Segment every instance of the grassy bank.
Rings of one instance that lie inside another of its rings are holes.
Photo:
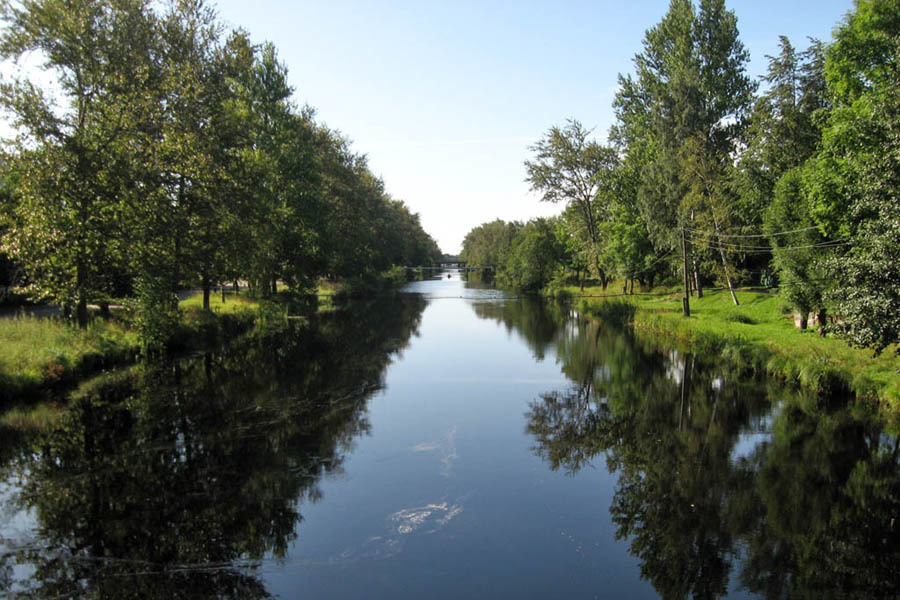
[[[870,350],[853,348],[835,336],[820,337],[816,330],[800,330],[794,326],[790,310],[779,296],[761,291],[738,291],[740,306],[734,306],[727,291],[717,290],[705,292],[703,299],[691,298],[691,318],[682,316],[681,295],[677,292],[624,296],[613,292],[612,286],[605,295],[599,288],[585,288],[584,292],[573,286],[566,290],[573,295],[582,312],[589,316],[632,321],[637,335],[650,337],[685,350],[720,356],[753,371],[762,372],[819,393],[849,391],[860,397],[876,399],[894,411],[900,411],[900,360],[895,347],[889,348],[876,358]]]
[[[18,402],[26,402],[44,396],[46,392],[64,388],[83,378],[103,370],[134,362],[140,354],[139,334],[128,324],[130,316],[120,312],[114,320],[94,319],[86,329],[80,329],[61,319],[20,316],[0,320],[0,410]],[[181,321],[168,346],[171,353],[180,353],[215,345],[249,330],[257,325],[268,327],[290,315],[303,315],[334,310],[344,301],[364,292],[375,295],[403,284],[405,272],[396,270],[364,281],[365,285],[355,282],[321,282],[312,296],[296,296],[281,290],[271,301],[260,302],[246,291],[215,292],[210,295],[210,311],[203,310],[203,295],[199,291],[179,303]]]
[[[61,320],[21,316],[0,320],[0,398],[6,401],[16,397],[33,395],[41,390],[65,385],[89,373],[133,360],[137,356],[139,348],[137,334],[119,323],[96,320],[85,329],[79,329]]]

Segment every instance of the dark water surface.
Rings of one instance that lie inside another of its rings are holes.
[[[822,598],[896,598],[900,589],[900,456],[897,435],[860,403],[802,397],[698,357],[642,345],[624,332],[574,318],[568,309],[526,300],[505,300],[494,290],[468,288],[455,276],[410,285],[410,293],[326,316],[305,332],[275,332],[212,352],[152,368],[136,367],[94,380],[75,392],[57,432],[31,440],[6,431],[0,449],[0,589],[13,597],[452,598]]]

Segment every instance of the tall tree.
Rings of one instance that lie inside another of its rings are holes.
[[[23,165],[19,182],[17,214],[5,248],[22,262],[39,293],[76,308],[77,323],[86,326],[88,302],[108,294],[106,273],[122,259],[115,254],[119,248],[108,238],[120,225],[119,201],[129,186],[128,169],[133,162],[133,139],[151,113],[152,91],[159,85],[154,42],[156,32],[153,14],[146,0],[26,0],[15,6],[5,5],[2,16],[6,26],[0,36],[0,57],[16,60],[28,52],[37,52],[43,61],[42,67],[57,76],[59,104],[27,78],[5,83],[0,88],[0,103],[12,116],[18,131],[18,159]]]
[[[646,32],[642,52],[635,56],[636,75],[620,77],[620,88],[615,101],[618,123],[612,132],[613,137],[644,176],[639,192],[639,206],[655,245],[662,250],[674,250],[680,246],[685,284],[684,310],[689,315],[690,272],[689,231],[697,228],[698,210],[706,215],[706,222],[722,230],[728,225],[720,221],[730,214],[723,191],[727,182],[726,174],[755,88],[744,70],[749,56],[738,38],[737,21],[733,12],[725,9],[723,0],[701,0],[697,9],[690,0],[672,0],[669,10],[660,23]],[[700,172],[706,174],[701,188],[690,188]]]
[[[599,259],[603,249],[602,224],[610,219],[610,205],[616,193],[618,156],[614,148],[604,146],[589,138],[592,133],[576,120],[570,119],[564,127],[551,127],[543,138],[529,149],[534,153],[534,160],[524,162],[528,175],[526,179],[532,190],[542,194],[541,201],[566,203],[578,217],[577,222],[576,236],[582,239],[586,262],[592,266],[600,280],[602,288],[606,290],[609,280],[609,275]]]
[[[811,224],[810,205],[801,186],[796,185],[802,178],[799,172],[792,174],[782,186],[778,181],[790,171],[801,167],[814,154],[821,135],[820,127],[830,106],[825,87],[824,64],[824,46],[817,40],[812,40],[806,52],[798,52],[787,38],[783,36],[779,40],[780,52],[775,56],[768,56],[768,73],[762,78],[766,88],[755,103],[746,135],[746,147],[742,150],[735,185],[741,225],[735,233],[746,236],[732,238],[737,249],[744,252],[744,263],[760,272],[767,271],[771,256],[763,249],[765,238],[759,234],[761,225],[770,238],[775,269],[780,273],[780,289],[802,304],[795,305],[803,315],[813,308],[808,303],[815,297],[821,298],[821,290],[813,293],[815,283],[803,275],[813,273],[812,261],[817,253],[809,249],[793,250],[792,246],[802,246],[825,240],[808,229],[788,234]],[[740,246],[755,246],[745,250]]]
[[[850,249],[834,261],[839,286],[835,286],[833,297],[842,319],[836,328],[853,343],[880,351],[900,340],[900,202],[896,199],[900,185],[900,0],[858,0],[854,11],[836,31],[834,41],[826,53],[826,77],[835,101],[814,166],[815,171],[809,190],[814,215],[823,233],[849,237]]]

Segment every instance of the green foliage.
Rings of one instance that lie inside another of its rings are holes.
[[[564,128],[552,127],[540,141],[530,148],[534,155],[534,160],[524,162],[528,175],[526,179],[532,190],[542,194],[542,201],[566,203],[570,226],[569,231],[582,263],[592,267],[604,286],[609,277],[600,260],[603,244],[603,224],[611,219],[611,206],[619,188],[619,158],[615,148],[603,146],[589,138],[591,131],[586,129],[577,120],[569,120]]]
[[[828,217],[840,214],[841,218],[824,220],[825,224],[836,221],[845,224],[840,233],[852,235],[849,250],[833,262],[837,279],[843,285],[836,286],[832,295],[841,318],[836,329],[854,344],[881,351],[900,340],[900,205],[897,201],[897,191],[900,187],[900,137],[896,134],[900,123],[900,5],[896,0],[879,1],[861,0],[847,20],[835,33],[835,41],[827,53],[826,72],[829,86],[840,105],[832,112],[823,141],[817,173],[818,179],[832,184],[818,186],[812,191]]]
[[[614,104],[618,122],[612,133],[635,171],[642,174],[637,204],[654,245],[662,251],[679,247],[681,228],[701,214],[714,213],[709,220],[721,221],[726,211],[721,209],[721,192],[754,87],[743,70],[749,57],[738,37],[735,14],[725,9],[722,0],[702,0],[697,8],[690,0],[674,0],[662,21],[646,32],[642,52],[635,56],[636,75],[620,77],[620,88]],[[699,185],[690,198],[690,185]]]
[[[460,259],[473,266],[505,267],[515,237],[523,225],[518,222],[507,223],[501,220],[497,220],[479,225],[468,232],[463,241]]]
[[[542,217],[528,222],[517,234],[513,240],[504,270],[501,274],[499,281],[504,286],[518,290],[536,292],[548,285],[562,268],[564,257],[564,249],[560,244],[551,221]]]
[[[37,293],[77,307],[76,313],[80,326],[87,325],[87,302],[112,293],[110,277],[124,267],[123,247],[109,239],[121,224],[118,197],[128,186],[128,169],[135,156],[125,149],[136,145],[147,125],[147,110],[156,86],[153,52],[148,49],[156,30],[149,4],[141,0],[112,2],[42,0],[25,2],[16,7],[4,6],[2,17],[6,25],[0,38],[0,57],[13,60],[30,51],[41,52],[45,68],[57,74],[60,104],[29,81],[16,81],[0,85],[0,104],[12,118],[12,122],[24,135],[17,139],[11,161],[17,170],[14,219],[6,236],[5,251],[22,264]]]
[[[825,262],[827,249],[822,246],[826,241],[816,228],[803,187],[806,169],[798,167],[788,171],[779,179],[775,187],[774,199],[765,213],[764,229],[770,236],[773,255],[773,264],[777,270],[780,282],[779,291],[801,314],[804,320],[809,313],[822,308],[826,292],[830,283]]]
[[[438,247],[404,203],[391,198],[347,140],[315,122],[312,108],[294,106],[287,70],[271,44],[254,45],[242,31],[227,34],[205,2],[89,1],[31,0],[3,6],[0,57],[11,61],[36,51],[60,87],[59,104],[27,79],[0,85],[0,103],[19,132],[4,160],[0,259],[6,280],[12,263],[22,266],[34,297],[64,304],[85,327],[88,301],[104,303],[112,297],[132,297],[142,344],[148,354],[159,353],[178,329],[177,290],[200,285],[206,292],[223,281],[245,280],[260,298],[275,296],[280,281],[299,297],[312,291],[319,277],[375,277],[394,266],[428,265],[440,255]]]

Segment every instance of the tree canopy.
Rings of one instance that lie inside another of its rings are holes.
[[[24,0],[3,6],[0,57],[11,61],[36,52],[59,91],[53,94],[27,79],[5,80],[0,88],[0,104],[17,130],[3,159],[8,171],[3,183],[10,210],[0,229],[4,259],[21,266],[23,283],[34,296],[48,298],[74,310],[78,323],[86,324],[88,302],[106,303],[112,298],[134,298],[144,342],[154,346],[171,331],[177,319],[176,290],[202,286],[206,305],[212,285],[243,279],[262,297],[276,293],[276,281],[301,294],[310,291],[320,276],[358,277],[385,271],[393,265],[427,264],[441,256],[436,244],[404,203],[392,197],[345,137],[316,122],[314,109],[295,105],[287,71],[272,44],[252,44],[245,32],[226,30],[203,0],[168,0],[160,4],[141,0]]]

